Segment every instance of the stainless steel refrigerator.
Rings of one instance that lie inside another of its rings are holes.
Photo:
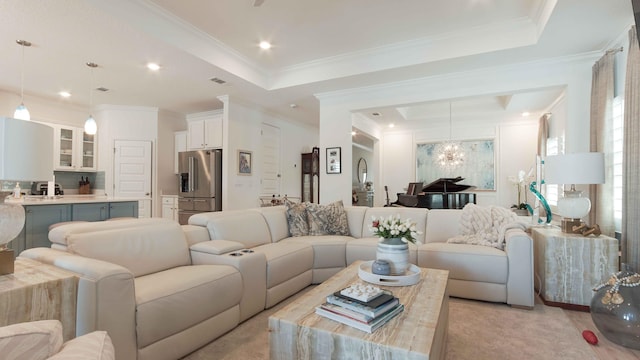
[[[191,215],[203,212],[222,211],[222,150],[200,150],[196,151],[179,152],[179,224],[187,224],[188,219]]]

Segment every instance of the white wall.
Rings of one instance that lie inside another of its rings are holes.
[[[185,129],[187,125],[184,115],[161,110],[158,114],[158,138],[157,155],[158,161],[157,165],[158,171],[158,187],[160,194],[177,194],[178,190],[178,180],[176,174],[174,174],[175,138],[174,133],[181,130]],[[161,213],[161,204],[157,203],[155,208],[159,217]]]
[[[142,107],[107,105],[97,106],[94,116],[98,125],[99,142],[98,147],[98,171],[105,171],[105,194],[113,196],[114,175],[113,170],[114,157],[113,152],[115,140],[136,140],[152,142],[152,204],[154,208],[152,216],[159,216],[161,207],[158,186],[158,108]]]
[[[261,128],[262,122],[281,129],[281,195],[286,195],[297,197],[301,196],[301,175],[300,164],[301,154],[310,152],[313,146],[317,146],[318,140],[317,129],[294,123],[282,118],[268,114],[245,103],[240,102],[228,96],[224,96],[219,99],[224,102],[223,129],[224,134],[223,143],[223,210],[244,209],[259,206],[259,197],[266,194],[261,194],[260,175],[262,171],[261,146]],[[237,150],[246,150],[252,152],[252,176],[237,175]],[[322,181],[320,185],[322,190]]]
[[[339,135],[356,125],[351,113],[362,109],[447,100],[472,96],[504,94],[514,91],[524,91],[553,87],[562,87],[566,89],[566,143],[568,151],[585,151],[588,147],[591,66],[601,53],[563,59],[555,59],[483,69],[463,73],[438,76],[363,88],[316,94],[320,102],[320,134],[321,154],[327,146],[343,146],[343,161],[350,161],[350,154],[345,154],[344,148],[350,148],[350,137]],[[496,124],[485,124],[479,128],[467,128],[466,133],[460,128],[453,133],[457,139],[477,139],[479,135],[491,135],[492,131],[500,148],[497,163],[499,167],[496,180],[500,184],[506,184],[506,178],[521,169],[528,168],[535,160],[535,146],[537,135],[537,126],[532,123],[512,127]],[[379,180],[375,187],[378,193],[382,193],[383,185],[389,185],[391,195],[402,190],[414,177],[414,152],[415,142],[427,138],[447,138],[448,126],[432,128],[422,136],[417,132],[414,139],[413,132],[396,134],[383,132],[381,139]],[[322,203],[341,198],[345,201],[350,197],[351,168],[348,173],[321,177],[321,183],[325,184],[321,196]],[[514,201],[512,188],[499,185],[496,192],[479,194],[478,203],[511,205]],[[521,141],[513,142],[514,136],[521,137]]]

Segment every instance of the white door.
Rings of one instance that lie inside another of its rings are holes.
[[[119,140],[115,140],[114,147],[114,196],[119,197],[131,197],[144,199],[139,201],[139,217],[151,217],[151,163],[152,159],[151,148],[151,141]]]
[[[262,142],[261,146],[262,162],[261,192],[263,196],[280,195],[285,195],[280,193],[280,128],[262,123]]]

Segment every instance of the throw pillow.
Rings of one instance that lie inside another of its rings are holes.
[[[346,213],[344,209],[343,203],[341,200],[327,205],[311,204],[307,204],[307,216],[309,227],[309,235],[340,235],[349,236],[349,230]]]
[[[293,237],[305,236],[309,234],[309,229],[307,219],[306,203],[295,203],[287,200],[285,201],[286,213],[287,221],[290,235]]]

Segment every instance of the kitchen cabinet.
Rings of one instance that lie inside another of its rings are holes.
[[[109,203],[109,218],[129,217],[138,218],[138,201],[131,201],[129,202],[113,202]]]
[[[49,226],[56,223],[76,220],[93,221],[105,220],[110,218],[125,217],[138,217],[138,201],[129,201],[117,202],[82,203],[35,205],[24,205],[25,211],[25,225],[18,237],[9,243],[9,247],[14,250],[16,255],[26,249],[37,247],[50,247],[51,243],[48,239]]]
[[[187,116],[188,125],[187,144],[188,150],[196,150],[207,149],[222,148],[223,130],[223,116],[221,111],[214,111],[212,112],[200,113]]]
[[[178,175],[179,169],[179,165],[178,161],[179,157],[179,152],[187,151],[187,131],[179,131],[174,133],[174,173]]]
[[[53,125],[54,129],[54,169],[66,171],[95,171],[97,167],[96,156],[96,137],[85,133],[83,128],[69,127],[57,125]]]
[[[72,207],[72,216],[73,220],[96,221],[101,221],[109,219],[109,204],[105,202],[103,203],[95,203],[73,204]]]
[[[177,196],[162,196],[162,217],[164,218],[173,220],[177,222],[179,221],[178,214],[178,200]]]
[[[8,244],[14,250],[16,255],[25,249],[37,247],[50,247],[51,243],[48,239],[48,227],[52,224],[71,220],[71,207],[67,204],[60,205],[32,206],[24,206],[25,210],[25,224],[23,229],[18,237]]]

